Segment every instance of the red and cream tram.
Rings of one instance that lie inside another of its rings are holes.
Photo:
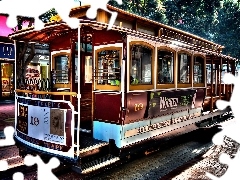
[[[79,29],[72,29],[63,22],[54,22],[46,24],[44,29],[37,31],[31,28],[13,33],[9,37],[17,43],[22,41],[33,43],[45,43],[49,45],[50,54],[49,65],[47,69],[48,78],[44,79],[39,76],[38,80],[26,79],[27,83],[25,87],[16,84],[16,112],[15,135],[16,141],[27,150],[48,154],[73,161],[82,173],[88,173],[95,169],[108,165],[117,161],[133,150],[154,138],[162,138],[189,132],[218,122],[219,117],[230,112],[229,108],[222,111],[217,109],[215,104],[218,99],[229,99],[232,92],[232,85],[222,84],[222,67],[227,65],[227,72],[235,73],[235,59],[221,54],[223,46],[185,32],[124,11],[108,5],[109,9],[118,12],[117,20],[111,30],[107,30],[109,18],[109,14],[104,11],[99,10],[95,20],[86,19],[86,12],[89,6],[80,6],[71,10],[70,16],[79,18]]]

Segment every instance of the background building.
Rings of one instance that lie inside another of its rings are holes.
[[[15,52],[14,43],[8,39],[8,35],[13,32],[13,30],[6,26],[7,15],[1,15],[0,13],[0,71],[1,69],[0,78],[0,99],[10,99],[14,97],[13,93],[14,83],[13,76],[14,78],[14,68]]]

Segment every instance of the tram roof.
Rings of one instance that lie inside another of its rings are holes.
[[[140,16],[132,13],[127,12],[115,7],[108,5],[108,9],[114,11],[118,12],[118,18],[121,18],[132,23],[133,28],[125,27],[118,25],[113,25],[112,30],[120,31],[125,32],[128,34],[141,37],[159,42],[170,44],[174,41],[178,41],[177,46],[189,49],[203,52],[207,54],[214,55],[218,57],[221,57],[232,60],[237,60],[237,59],[221,54],[221,50],[225,47],[200,37],[178,29]],[[51,23],[46,23],[43,29],[37,31],[32,27],[15,32],[9,35],[9,38],[12,40],[22,41],[35,42],[49,43],[55,39],[63,34],[74,32],[76,33],[76,29],[71,29],[66,23],[62,22],[49,22]],[[70,13],[70,17],[75,17],[79,18],[79,23],[83,26],[89,26],[95,29],[107,29],[108,25],[107,23],[93,20],[86,19],[86,12],[91,5],[86,5],[84,6],[80,6],[72,9]],[[152,27],[157,32],[153,35],[146,33],[137,30],[136,22],[147,27]],[[181,43],[181,39],[176,39],[180,36],[192,41]],[[206,46],[205,48],[201,48],[202,44]],[[167,34],[165,34],[161,31],[167,31]],[[171,37],[167,36],[170,34],[174,36]],[[196,42],[201,43],[196,45]],[[134,29],[134,25],[136,26]]]

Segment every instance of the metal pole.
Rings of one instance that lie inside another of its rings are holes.
[[[17,96],[16,92],[17,86],[17,72],[16,74],[17,70],[17,61],[16,63],[17,57],[17,44],[15,39],[14,41],[14,47],[15,53],[14,57],[15,55],[14,59],[15,57],[14,68],[15,66],[14,71],[14,94],[15,98],[14,96],[15,102],[15,131],[16,129],[17,120],[16,122],[17,115],[17,108],[18,110],[17,105],[17,99],[16,95]]]
[[[154,57],[155,55],[154,60],[154,91],[156,91],[157,87],[157,81],[158,75],[157,77],[158,73],[157,70],[158,72],[157,66],[158,56],[158,52],[157,43],[155,43],[155,47],[154,51],[155,49]]]
[[[222,56],[220,59],[220,63],[219,76],[219,85],[220,89],[219,87],[219,94],[221,100],[222,98],[222,67],[223,69],[222,64]]]
[[[213,60],[213,56],[211,56],[211,102],[210,111],[213,112],[213,94],[214,96],[213,92],[214,94],[213,87],[213,62],[214,64]]]
[[[78,68],[77,66],[78,72],[78,96],[77,94],[78,102],[78,114],[77,129],[77,155],[78,157],[80,153],[79,150],[80,146],[79,148],[80,140],[80,132],[79,134],[80,130],[80,102],[81,96],[80,92],[81,94],[80,89],[80,78],[81,74],[80,69],[80,58],[81,60],[80,52],[81,48],[79,47],[81,47],[80,40],[81,35],[80,34],[81,25],[79,25],[78,28]]]

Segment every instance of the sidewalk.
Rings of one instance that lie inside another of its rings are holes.
[[[6,101],[8,100],[4,101],[0,100],[0,131],[2,131],[5,127],[10,125],[14,125],[15,110],[15,106],[14,101]]]

